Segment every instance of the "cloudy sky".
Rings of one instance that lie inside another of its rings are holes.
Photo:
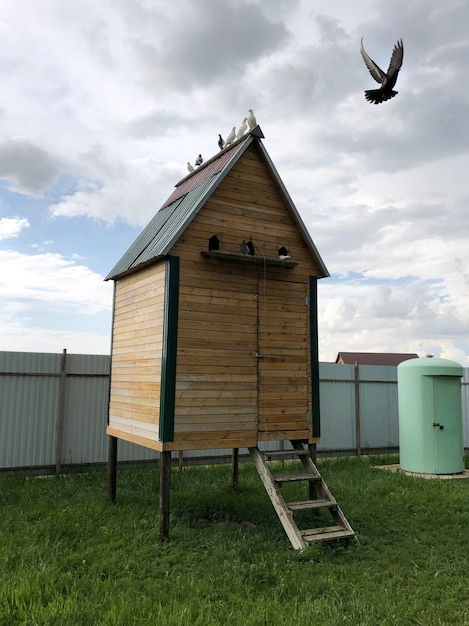
[[[206,159],[216,154],[218,133],[225,135],[253,108],[265,137],[264,143],[332,276],[320,282],[320,359],[333,362],[338,351],[381,351],[430,353],[469,365],[469,96],[467,70],[469,65],[468,0],[228,0],[92,0],[18,0],[0,3],[1,77],[0,124],[0,350],[88,353],[110,353],[112,285],[102,280],[187,172],[185,164],[201,153]],[[359,54],[362,35],[368,54],[386,71],[394,43],[402,37],[406,51],[395,98],[376,107],[365,100],[363,90],[376,87]]]

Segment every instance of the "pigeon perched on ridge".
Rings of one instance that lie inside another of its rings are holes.
[[[187,168],[190,173],[193,173],[195,170],[191,163],[189,162],[187,162]]]
[[[365,98],[371,103],[378,104],[390,99],[399,93],[393,89],[396,83],[403,60],[404,49],[402,39],[398,40],[393,50],[389,66],[387,73],[380,69],[378,65],[369,57],[363,47],[363,38],[362,38],[360,51],[363,59],[371,75],[382,86],[378,89],[365,91]]]
[[[203,158],[201,154],[200,153],[195,161],[195,165],[197,166],[200,166],[203,162]]]
[[[235,140],[236,136],[236,127],[234,126],[229,134],[226,139],[224,145],[224,147],[226,147],[231,144]]]
[[[245,117],[242,122],[238,130],[236,137],[236,139],[240,139],[243,136],[247,129],[247,117]]]
[[[257,122],[252,109],[249,109],[248,112],[247,121],[249,128],[250,132],[252,130],[256,127],[257,123]]]
[[[219,134],[218,145],[220,150],[222,150],[223,149],[225,144],[223,139],[221,135],[222,134]]]

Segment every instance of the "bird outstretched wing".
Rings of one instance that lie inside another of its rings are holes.
[[[386,73],[372,60],[366,52],[363,46],[363,37],[361,40],[361,49],[360,51],[363,59],[371,75],[374,79],[378,83],[382,84],[387,77]],[[392,58],[391,61],[392,64]]]
[[[403,60],[404,51],[402,39],[398,40],[394,47],[391,58],[387,73],[389,77],[397,73],[401,68]]]

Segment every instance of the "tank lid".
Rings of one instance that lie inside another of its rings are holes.
[[[439,375],[437,374],[448,376],[463,376],[463,368],[459,363],[446,359],[438,358],[431,356],[433,357],[408,359],[397,366],[399,370],[410,368],[414,368],[414,371],[418,371],[423,375]]]

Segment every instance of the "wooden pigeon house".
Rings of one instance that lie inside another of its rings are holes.
[[[302,549],[312,540],[353,536],[351,529],[318,472],[311,456],[320,434],[317,335],[317,280],[329,274],[261,140],[264,136],[258,126],[185,177],[106,278],[114,280],[114,298],[109,415],[107,432],[110,436],[110,499],[115,498],[115,451],[118,438],[161,451],[160,512],[160,533],[168,534],[170,465],[171,451],[248,448],[293,546]],[[279,489],[285,478],[273,476],[259,445],[268,442],[291,441],[291,450],[302,461],[305,471],[297,480],[307,480],[310,498],[302,503],[286,503]],[[300,531],[294,521],[293,511],[302,508],[313,508],[328,507],[336,521],[330,529]]]

